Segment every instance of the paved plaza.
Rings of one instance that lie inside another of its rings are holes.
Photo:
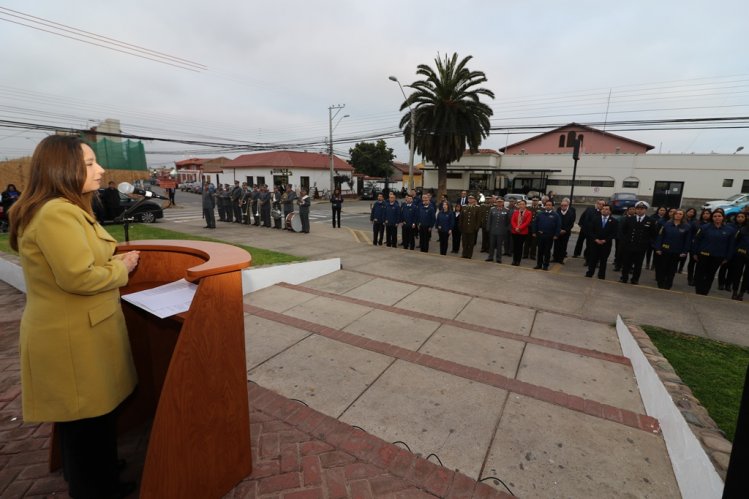
[[[680,497],[658,421],[645,413],[631,365],[622,354],[613,325],[618,314],[634,324],[650,324],[745,345],[746,305],[721,298],[696,296],[689,290],[664,291],[650,286],[622,285],[614,281],[585,280],[579,259],[548,272],[501,264],[457,258],[374,246],[363,241],[359,231],[313,222],[310,235],[224,223],[207,236],[317,259],[340,256],[343,270],[297,285],[282,283],[244,296],[245,332],[255,469],[226,497],[502,497],[510,491],[520,497]],[[66,489],[59,475],[46,473],[48,425],[24,426],[21,421],[16,346],[23,295],[3,285],[0,295],[3,307],[0,400],[0,495],[10,497],[45,495]],[[121,451],[131,462],[126,473],[136,479],[141,466],[147,433],[128,434]],[[164,222],[159,226],[204,235],[199,222]]]

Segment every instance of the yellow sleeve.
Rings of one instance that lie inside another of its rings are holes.
[[[94,230],[91,224],[86,218],[83,211],[69,203],[56,203],[48,209],[42,209],[36,216],[43,217],[38,221],[36,238],[38,246],[50,268],[58,286],[66,292],[83,295],[92,295],[124,286],[128,280],[127,268],[121,260],[112,258],[112,254],[105,255],[106,260],[98,265],[96,263],[96,253],[111,253],[110,242],[97,238],[93,244],[102,244],[103,248],[92,248],[86,229]]]

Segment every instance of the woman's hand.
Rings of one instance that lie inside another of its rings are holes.
[[[117,255],[113,258],[121,259],[126,266],[128,273],[133,271],[138,264],[139,260],[140,252],[138,251],[131,251],[126,253]]]

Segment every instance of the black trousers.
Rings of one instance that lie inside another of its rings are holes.
[[[397,225],[387,224],[385,225],[386,233],[386,246],[389,247],[393,247],[393,248],[397,247]]]
[[[252,223],[256,226],[260,226],[260,214],[257,203],[253,203],[251,208],[252,210],[254,223]]]
[[[567,249],[569,241],[570,235],[569,231],[566,233],[561,235],[554,241],[553,254],[553,260],[557,262],[563,262],[567,255]]]
[[[302,224],[302,232],[305,233],[309,233],[310,231],[309,212],[300,210],[299,214]]]
[[[737,255],[739,265],[744,268],[740,273],[741,282],[736,281],[735,283],[739,286],[732,288],[739,293],[743,294],[749,290],[749,256],[745,253]]]
[[[655,274],[658,287],[662,289],[671,289],[673,282],[680,260],[680,255],[677,253],[671,253],[663,252],[656,261],[655,264]]]
[[[441,255],[446,255],[447,253],[448,246],[449,240],[449,233],[447,232],[439,231],[438,234],[439,238],[440,252]]]
[[[513,246],[512,252],[513,264],[519,264],[521,260],[523,253],[523,248],[527,238],[527,235],[523,234],[512,234],[512,238]]]
[[[487,259],[494,260],[497,262],[501,262],[502,254],[502,249],[504,241],[507,237],[507,233],[501,233],[493,235],[489,234],[489,254]]]
[[[476,241],[477,235],[477,231],[472,233],[462,233],[462,257],[465,258],[471,259]]]
[[[537,241],[537,266],[540,266],[544,268],[548,268],[551,260],[551,253],[554,242],[553,235],[540,234],[535,238]]]
[[[483,228],[481,229],[482,239],[481,248],[481,252],[488,252],[489,248],[490,241],[489,240],[489,231]]]
[[[505,236],[504,241],[504,255],[511,256],[513,252],[513,239],[509,233]]]
[[[206,226],[215,228],[216,227],[216,223],[214,211],[212,208],[204,208],[203,211],[204,218],[206,222]]]
[[[384,224],[381,222],[373,222],[373,245],[381,245],[384,237]]]
[[[461,238],[462,234],[459,228],[457,226],[453,229],[452,240],[452,251],[453,253],[457,253],[460,249],[461,243]]]
[[[233,202],[234,221],[237,223],[241,223],[242,221],[242,207],[237,203],[239,202]]]
[[[402,227],[402,239],[403,247],[406,249],[414,250],[415,244],[414,232],[416,229],[409,224],[404,223]]]
[[[578,257],[583,253],[583,245],[587,245],[586,243],[587,239],[587,235],[586,231],[581,228],[577,239],[573,253],[573,256]],[[587,248],[586,246],[585,256],[587,260]]]
[[[596,243],[592,241],[588,243],[588,270],[587,275],[592,276],[598,267],[598,277],[602,279],[605,278],[607,261],[611,251],[612,242],[610,241],[602,245]]]
[[[230,204],[225,201],[224,203],[225,203],[223,207],[225,217],[224,221],[229,222],[233,222],[233,218],[234,214],[231,204]]]
[[[715,275],[723,260],[722,257],[699,255],[695,270],[695,288],[696,294],[705,295],[709,294]]]
[[[109,495],[118,482],[116,419],[113,412],[101,416],[73,421],[56,423],[59,432],[61,445],[64,476],[69,486],[69,495],[75,499],[84,498],[97,499]]]
[[[341,207],[332,206],[332,224],[335,229],[336,226],[336,222],[339,229],[341,226],[341,221],[340,223],[341,215]]]
[[[532,237],[530,234],[527,237],[523,251],[523,258],[527,258],[536,259],[537,249],[537,238]]]
[[[621,277],[625,280],[629,278],[630,274],[632,282],[638,282],[640,278],[642,269],[643,261],[645,256],[646,250],[622,250],[622,273]]]
[[[431,234],[431,228],[426,226],[420,226],[419,229],[420,251],[423,252],[429,252],[429,245]]]
[[[688,275],[688,281],[689,283],[693,283],[694,279],[695,269],[697,261],[695,260],[694,255],[690,253],[689,257],[689,261],[687,265]]]
[[[261,217],[263,226],[266,227],[271,227],[271,211],[270,206],[266,203],[263,207],[260,212]]]
[[[741,286],[742,276],[746,275],[748,270],[746,267],[747,263],[747,259],[745,255],[737,253],[728,263],[728,272],[726,286],[728,288],[734,292],[738,292]],[[746,284],[746,279],[744,276],[744,281]]]

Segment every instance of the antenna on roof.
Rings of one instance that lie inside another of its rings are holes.
[[[605,132],[609,110],[610,103],[612,91],[612,89],[610,89],[610,90],[607,101],[607,105],[605,114],[603,127],[602,131]]]

